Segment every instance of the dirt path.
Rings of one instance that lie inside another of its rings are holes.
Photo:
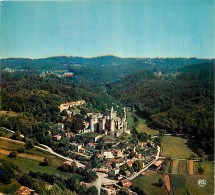
[[[193,174],[193,170],[194,166],[193,168],[194,163],[193,160],[189,160],[189,174]]]
[[[167,192],[171,191],[170,182],[170,180],[169,175],[165,175],[164,178],[166,182],[165,186],[166,184],[166,189],[169,191]]]

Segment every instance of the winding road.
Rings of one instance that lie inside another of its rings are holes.
[[[84,169],[85,165],[81,164],[81,163],[70,158],[68,158],[62,155],[55,152],[49,147],[43,144],[39,144],[40,146],[35,146],[35,148],[48,152],[58,157],[71,162],[75,162],[78,167],[83,167]],[[10,139],[11,138],[0,137],[2,139],[3,139],[14,142],[22,144],[24,144],[26,143],[21,141]],[[8,131],[9,132],[14,134],[15,132],[6,128],[2,127],[1,128]],[[24,135],[20,135],[20,136],[24,138]],[[43,147],[40,147],[41,145]]]
[[[143,167],[143,169],[141,169],[141,170],[128,178],[128,180],[131,180],[135,178],[141,174],[141,173],[145,171],[159,159],[160,149],[159,145],[158,147],[157,145],[157,153],[155,159],[156,160],[151,161],[151,163]]]

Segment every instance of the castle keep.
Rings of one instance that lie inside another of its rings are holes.
[[[106,114],[96,113],[88,113],[89,121],[89,127],[91,132],[98,132],[102,134],[110,135],[114,135],[117,137],[118,137],[124,132],[130,134],[130,132],[128,129],[126,119],[126,112],[124,107],[124,115],[122,119],[119,117],[117,117],[117,111],[113,111],[113,106],[110,110],[106,110]]]

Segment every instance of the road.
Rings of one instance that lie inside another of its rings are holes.
[[[43,144],[38,144],[43,147],[36,146],[34,147],[44,151],[48,152],[56,156],[58,156],[58,157],[71,162],[75,162],[78,167],[83,167],[83,168],[86,166],[77,161],[72,160],[74,159],[68,158],[55,152],[49,147]],[[25,142],[20,141],[11,139],[9,138],[0,137],[2,139],[8,140],[11,141],[18,143],[25,144]],[[2,127],[4,129],[12,133],[16,133],[15,132],[6,128]],[[20,136],[24,138],[24,135],[22,135]]]
[[[145,171],[153,164],[159,159],[160,149],[159,145],[158,147],[157,145],[157,153],[155,159],[156,160],[151,161],[151,163],[145,166],[143,166],[145,167],[138,172],[133,174],[135,175],[133,175],[127,179],[130,180],[131,180],[135,178],[141,174],[141,173]]]
[[[108,174],[102,173],[97,172],[98,177],[97,179],[93,184],[97,189],[98,190],[98,194],[100,194],[101,186],[104,185],[111,184],[115,184],[119,182],[116,180],[112,180],[107,178],[106,179],[107,175]]]

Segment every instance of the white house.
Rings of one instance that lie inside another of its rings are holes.
[[[78,152],[80,152],[81,147],[82,149],[82,144],[72,143],[71,144],[71,150]]]
[[[57,125],[57,129],[60,130],[64,130],[64,124],[62,123],[58,123]]]
[[[113,158],[113,156],[112,151],[101,151],[101,155],[105,157],[106,158]]]

